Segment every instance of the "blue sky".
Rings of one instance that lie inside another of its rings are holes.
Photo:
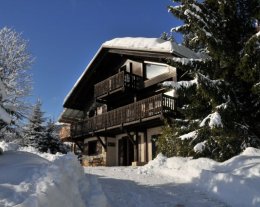
[[[170,0],[1,0],[0,7],[0,27],[10,27],[23,34],[23,38],[29,40],[29,50],[36,59],[32,67],[33,79],[33,88],[32,95],[30,99],[33,103],[39,98],[43,101],[43,110],[46,116],[57,119],[62,111],[62,106],[63,100],[96,52],[103,42],[118,37],[159,37],[164,32],[169,32],[172,27],[179,24],[173,16],[167,12],[167,6],[172,4]]]

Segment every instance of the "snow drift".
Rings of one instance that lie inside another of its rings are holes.
[[[214,161],[206,158],[194,159],[177,157],[167,158],[160,154],[153,160],[143,167],[139,167],[139,173],[146,174],[159,174],[165,176],[171,177],[173,182],[180,183],[192,183],[197,187],[209,192],[215,197],[224,201],[230,206],[239,207],[251,206],[253,207],[260,206],[260,150],[253,148],[247,148],[243,153],[224,162],[220,163]]]
[[[0,206],[34,207],[59,206],[73,206],[82,207],[86,206],[85,195],[88,192],[89,184],[85,178],[83,170],[75,156],[71,154],[63,155],[60,154],[52,155],[46,153],[39,156],[33,148],[22,149],[28,151],[12,151],[10,150],[17,148],[14,146],[10,146],[3,142],[0,142],[0,147],[4,149],[4,154],[0,156]],[[9,149],[10,151],[5,151]]]

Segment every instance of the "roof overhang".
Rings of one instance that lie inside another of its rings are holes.
[[[83,119],[84,117],[84,112],[79,110],[65,108],[59,118],[59,122],[64,123],[71,123],[79,121]]]

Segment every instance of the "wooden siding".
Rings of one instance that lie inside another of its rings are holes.
[[[71,133],[72,137],[75,137],[87,135],[97,131],[104,131],[110,128],[118,127],[131,124],[131,123],[145,121],[145,119],[151,118],[168,113],[173,112],[175,105],[175,98],[161,94],[157,95],[153,96],[139,101],[107,112],[93,117],[77,123],[72,125],[71,129]]]
[[[59,136],[62,141],[67,142],[65,141],[70,141],[71,136],[71,132],[70,127],[69,125],[64,125],[66,126],[62,126],[61,130],[60,128]]]
[[[118,73],[94,85],[94,94],[95,98],[96,98],[107,95],[125,87],[134,89],[138,89],[142,87],[143,79],[141,76],[134,75],[124,71],[122,71]]]

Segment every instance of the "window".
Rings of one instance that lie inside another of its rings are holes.
[[[149,63],[148,62],[145,64],[146,72],[146,77],[147,79],[151,79],[164,73],[166,73],[170,72],[170,70],[168,66],[166,65],[161,64]]]
[[[89,141],[88,144],[88,155],[95,155],[97,152],[97,141]]]

